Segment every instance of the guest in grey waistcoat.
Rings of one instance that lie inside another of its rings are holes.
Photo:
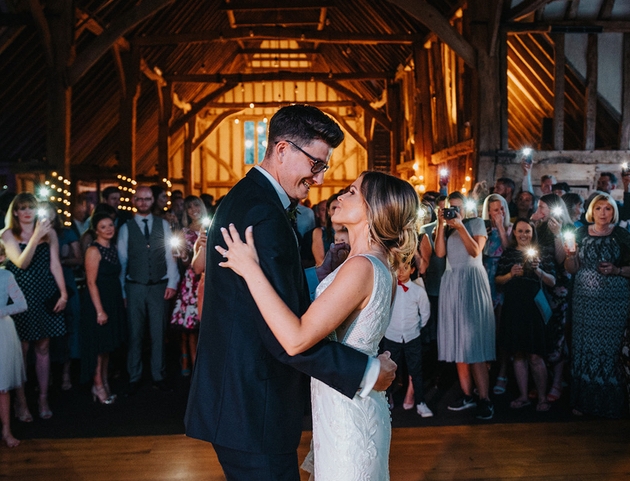
[[[118,236],[118,254],[122,266],[121,279],[127,309],[129,332],[127,367],[129,375],[129,395],[134,394],[137,390],[142,373],[142,351],[143,335],[148,314],[149,331],[151,338],[151,371],[154,387],[165,391],[169,389],[164,382],[164,357],[163,346],[166,323],[168,300],[175,296],[179,277],[177,265],[170,248],[171,231],[167,222],[150,214],[153,201],[152,190],[147,186],[139,186],[132,200],[137,211],[132,219],[121,226]]]

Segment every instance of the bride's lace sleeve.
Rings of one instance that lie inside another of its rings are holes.
[[[10,275],[5,277],[5,282],[8,296],[13,302],[13,304],[7,305],[0,307],[0,317],[16,314],[27,310],[27,303],[25,298],[12,273],[8,273]]]

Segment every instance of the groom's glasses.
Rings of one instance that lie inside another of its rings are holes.
[[[305,151],[293,142],[289,140],[284,141],[290,144],[301,152],[308,157],[312,164],[311,172],[315,175],[322,172],[326,172],[330,167],[328,163],[317,158]]]

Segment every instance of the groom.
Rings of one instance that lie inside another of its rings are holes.
[[[273,480],[299,481],[297,450],[300,440],[309,376],[319,379],[350,398],[356,394],[367,395],[371,389],[384,390],[394,380],[396,365],[385,355],[375,359],[336,342],[324,340],[300,355],[288,356],[270,331],[255,304],[243,279],[231,270],[217,266],[222,259],[213,246],[224,243],[219,229],[233,222],[243,238],[246,226],[253,225],[261,267],[281,297],[296,315],[301,316],[309,306],[309,295],[301,264],[297,240],[286,212],[287,208],[308,196],[310,185],[321,185],[333,149],[342,142],[344,135],[337,124],[314,106],[292,105],[280,109],[269,122],[268,143],[263,163],[253,169],[223,198],[208,234],[204,309],[201,321],[197,357],[192,380],[185,420],[187,436],[212,442],[228,481]]]

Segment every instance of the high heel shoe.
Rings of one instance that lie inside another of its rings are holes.
[[[27,406],[23,406],[20,408],[16,402],[14,405],[14,410],[15,418],[19,420],[21,422],[29,423],[33,422],[33,418]]]
[[[53,414],[48,405],[47,395],[42,395],[40,394],[38,403],[39,405],[39,414],[40,418],[46,420],[51,418]]]
[[[112,394],[109,386],[108,381],[103,381],[103,387],[105,390],[108,397],[112,399],[112,401],[115,401],[117,398],[117,394]]]
[[[110,396],[109,397],[107,392],[103,386],[99,387],[93,386],[91,391],[92,393],[93,401],[95,402],[98,400],[102,404],[107,404],[105,405],[113,404],[115,399]]]

